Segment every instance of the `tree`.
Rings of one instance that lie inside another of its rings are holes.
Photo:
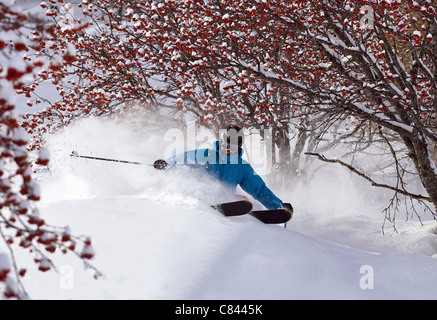
[[[40,189],[38,184],[33,178],[33,171],[27,147],[28,142],[26,134],[14,113],[15,107],[12,97],[14,90],[21,90],[24,86],[24,77],[32,75],[40,65],[23,60],[20,56],[36,43],[28,43],[24,35],[26,28],[42,27],[38,19],[15,12],[5,5],[0,3],[0,31],[2,35],[0,42],[0,52],[2,56],[0,67],[0,216],[0,236],[10,254],[0,252],[0,290],[6,298],[26,298],[27,294],[21,278],[25,276],[27,267],[19,266],[15,258],[16,246],[26,249],[33,257],[40,271],[45,272],[55,267],[49,255],[56,251],[71,252],[83,259],[85,264],[93,268],[88,261],[92,256],[92,250],[91,241],[86,237],[79,237],[71,234],[68,228],[62,228],[48,225],[40,215],[35,203],[40,200]],[[49,161],[49,152],[43,148],[39,153],[35,165],[46,166]],[[44,35],[40,28],[39,37],[33,38],[37,43],[43,40]],[[82,248],[77,246],[82,244]]]
[[[45,4],[48,16],[53,19],[52,32],[55,39],[45,43],[36,55],[57,56],[59,61],[41,74],[41,79],[54,81],[62,97],[35,121],[46,121],[56,116],[66,123],[72,117],[83,114],[111,114],[121,105],[126,106],[138,100],[148,106],[176,106],[180,112],[192,112],[201,123],[214,126],[231,121],[255,128],[270,126],[274,129],[274,141],[283,151],[281,161],[288,168],[296,159],[290,159],[290,122],[300,129],[303,141],[310,127],[318,138],[318,123],[304,124],[309,118],[323,120],[325,133],[332,134],[332,124],[349,123],[353,132],[362,128],[378,128],[377,132],[394,153],[394,168],[399,168],[397,150],[405,149],[428,196],[423,196],[407,191],[404,183],[392,187],[396,192],[421,200],[429,200],[437,209],[437,176],[429,145],[436,142],[435,117],[436,109],[436,49],[437,37],[435,13],[437,5],[427,0],[311,1],[293,0],[285,1],[183,0],[127,1],[85,0],[76,6],[82,16],[71,15],[71,4],[52,0]],[[398,136],[403,148],[392,148],[387,137]]]
[[[366,2],[314,1],[311,7],[289,17],[280,19],[285,23],[299,24],[306,27],[298,33],[323,54],[326,64],[315,70],[321,74],[317,85],[305,88],[305,92],[316,98],[318,108],[328,113],[342,112],[354,116],[363,124],[373,123],[384,129],[379,133],[384,136],[389,132],[396,133],[404,146],[429,197],[411,194],[413,198],[430,200],[436,210],[437,180],[435,165],[431,158],[430,144],[436,143],[435,119],[436,105],[436,77],[437,27],[435,18],[436,4],[426,1],[372,1]],[[308,19],[314,17],[314,10],[319,13],[318,23],[308,25]],[[399,154],[393,153],[395,167],[399,169]],[[401,184],[395,190],[403,194],[407,194],[405,186]],[[363,18],[368,18],[368,22],[363,24]]]
[[[291,105],[297,98],[290,99],[290,89],[273,85],[260,79],[245,66],[228,62],[228,56],[235,56],[241,48],[237,35],[247,23],[256,24],[256,16],[248,22],[234,25],[231,18],[227,17],[227,9],[198,1],[84,1],[76,6],[60,1],[50,1],[42,4],[53,23],[48,29],[53,39],[41,43],[32,58],[56,57],[55,62],[41,72],[38,79],[23,89],[23,93],[32,98],[31,103],[36,104],[46,100],[36,93],[37,86],[43,81],[52,81],[61,95],[61,100],[49,102],[50,106],[38,115],[25,116],[24,126],[31,132],[36,128],[41,128],[38,132],[46,133],[59,125],[63,125],[78,116],[112,114],[118,110],[140,104],[147,108],[165,106],[176,109],[179,114],[191,113],[195,115],[199,123],[218,128],[232,121],[250,128],[264,129],[270,126],[273,130],[273,141],[280,151],[279,164],[283,171],[290,171],[289,125]],[[266,45],[275,29],[261,39],[255,48]],[[34,135],[35,146],[41,147],[43,137]],[[245,46],[261,36],[253,32]],[[276,55],[275,50],[267,52],[263,48],[262,53],[269,60],[269,54]]]

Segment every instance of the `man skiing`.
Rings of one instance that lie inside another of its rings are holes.
[[[284,203],[267,187],[265,183],[248,162],[242,159],[243,150],[242,148],[244,136],[243,130],[237,126],[229,126],[224,130],[220,130],[219,141],[215,142],[212,149],[198,149],[185,152],[178,156],[170,158],[168,162],[164,160],[156,160],[154,163],[154,168],[161,170],[173,165],[180,163],[203,168],[211,175],[221,181],[226,185],[234,187],[238,185],[268,209],[274,209],[283,208],[293,213],[293,209],[290,203]]]

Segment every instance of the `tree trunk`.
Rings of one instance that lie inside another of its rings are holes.
[[[304,150],[308,137],[308,133],[307,133],[306,129],[301,129],[298,134],[297,136],[297,140],[294,148],[291,160],[291,171],[293,176],[298,177],[305,173],[304,172],[301,168],[300,163],[301,155]]]
[[[288,187],[291,185],[292,169],[292,163],[289,134],[288,130],[288,126],[285,127],[277,128],[277,132],[273,132],[273,136],[275,137],[274,142],[279,150],[277,165],[277,170],[276,174],[278,183],[284,187]]]
[[[434,162],[431,157],[429,145],[426,142],[426,138],[419,133],[415,133],[412,137],[403,137],[403,140],[409,151],[409,156],[413,161],[423,186],[425,188],[437,213],[437,170],[435,166]]]

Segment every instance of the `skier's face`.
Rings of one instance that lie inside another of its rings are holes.
[[[243,140],[243,132],[240,128],[237,132],[237,129],[233,128],[229,129],[220,129],[219,134],[220,152],[225,155],[233,155],[238,153],[240,148],[241,148]]]
[[[238,152],[238,148],[236,149],[233,148],[227,149],[221,145],[220,148],[221,153],[227,155],[232,155],[237,153]]]

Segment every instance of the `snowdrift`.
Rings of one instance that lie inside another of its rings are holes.
[[[150,165],[155,159],[162,158],[165,145],[162,138],[167,125],[135,127],[128,121],[94,119],[90,117],[50,137],[48,144],[51,154],[50,173],[41,174],[39,180],[42,190],[41,215],[52,224],[71,227],[72,233],[91,236],[97,255],[92,262],[103,273],[103,277],[95,280],[76,257],[54,254],[53,259],[58,267],[58,272],[41,273],[30,268],[23,281],[31,298],[36,299],[433,299],[437,298],[437,260],[431,256],[436,252],[435,224],[431,221],[420,227],[412,221],[399,234],[383,235],[380,230],[382,218],[375,203],[370,204],[360,185],[353,188],[338,175],[336,179],[338,196],[344,206],[337,204],[331,191],[331,201],[314,195],[314,190],[333,188],[327,182],[307,189],[299,188],[292,192],[271,187],[275,192],[294,203],[296,214],[286,229],[281,225],[265,225],[250,216],[226,218],[209,207],[210,203],[226,200],[229,195],[219,184],[190,170],[182,168],[171,173],[155,171]],[[131,165],[89,160],[69,157],[73,149],[83,154],[142,162],[146,165]],[[18,258],[25,264],[27,258],[24,253]],[[348,189],[348,196],[340,194]],[[350,208],[362,208],[356,212]]]

